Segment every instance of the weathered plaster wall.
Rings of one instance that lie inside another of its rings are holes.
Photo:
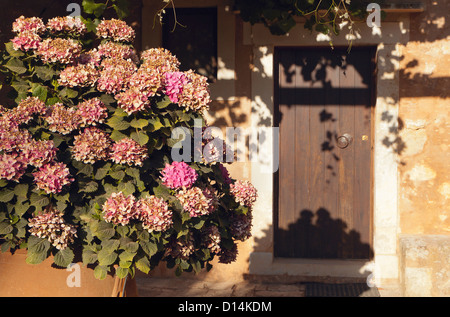
[[[399,120],[399,137],[397,147],[400,163],[399,167],[400,175],[399,201],[400,225],[401,232],[405,234],[450,234],[450,88],[450,27],[449,23],[450,1],[427,1],[425,13],[411,15],[410,27],[410,41],[403,47],[400,65],[400,97]]]

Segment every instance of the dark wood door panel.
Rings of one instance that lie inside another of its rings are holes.
[[[275,176],[276,201],[275,206],[275,255],[281,257],[318,258],[369,258],[371,254],[372,235],[371,224],[371,175],[372,161],[371,146],[372,142],[371,127],[374,51],[370,48],[353,49],[349,55],[345,50],[284,48],[280,48],[275,50],[275,117],[280,129],[280,167]],[[349,137],[350,144],[345,147],[345,142],[336,142],[340,136]]]

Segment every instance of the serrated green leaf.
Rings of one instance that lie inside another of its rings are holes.
[[[142,119],[133,119],[130,123],[131,127],[139,129],[141,129],[145,127],[149,124],[148,120]]]
[[[28,264],[32,264],[34,265],[42,263],[47,257],[47,253],[45,252],[38,253],[32,252],[31,253],[29,249],[26,260],[27,265]]]
[[[58,266],[67,268],[65,267],[67,267],[71,264],[74,258],[74,254],[72,250],[70,248],[66,248],[62,250],[60,250],[55,254],[54,259],[54,263]]]
[[[92,181],[88,183],[81,187],[80,192],[93,193],[97,191],[98,189],[98,183],[94,181]]]
[[[130,123],[124,120],[124,117],[114,115],[105,123],[115,130],[122,131],[127,129],[130,127]]]
[[[109,174],[111,177],[117,180],[122,180],[125,176],[125,172],[121,170],[117,171],[111,171]]]
[[[35,69],[36,74],[38,77],[39,78],[44,81],[48,81],[52,79],[56,74],[56,72],[48,66],[36,66]]]
[[[12,57],[5,65],[5,67],[14,72],[18,74],[22,74],[26,72],[27,70],[27,68],[25,67],[23,62],[19,59],[15,57]]]
[[[136,190],[134,184],[133,186],[132,182],[126,182],[124,183],[120,183],[118,186],[118,190],[120,191],[126,196],[133,194],[135,191]]]
[[[33,253],[37,253],[46,252],[50,249],[50,242],[46,239],[41,238],[33,236],[30,236],[28,240],[28,251]]]
[[[150,241],[140,241],[139,244],[146,254],[150,257],[151,257],[157,253],[158,249],[157,244]]]
[[[7,202],[11,201],[14,197],[14,191],[9,189],[4,189],[0,191],[0,202],[6,203]]]
[[[5,235],[11,233],[13,230],[13,226],[8,222],[1,222],[0,225],[0,235]]]
[[[128,268],[123,268],[120,266],[118,266],[115,271],[116,276],[119,278],[126,278],[128,274],[129,271]]]
[[[111,238],[115,235],[115,229],[114,229],[112,224],[108,223],[102,221],[98,223],[96,230],[96,231],[92,233],[97,236],[100,240],[107,240]]]
[[[131,138],[134,140],[142,146],[146,145],[147,144],[149,140],[149,136],[146,133],[142,132],[134,132],[132,133],[131,134]]]
[[[98,259],[99,265],[104,266],[108,266],[113,264],[116,260],[118,255],[116,252],[112,252],[108,250],[104,250],[102,249],[98,254]]]
[[[109,239],[111,240],[106,240],[102,242],[102,251],[109,252],[113,252],[117,250],[120,244],[120,241],[116,239]]]
[[[91,250],[84,248],[82,254],[82,260],[84,265],[92,264],[96,262],[97,260],[97,253],[92,250]]]
[[[108,269],[106,266],[97,265],[94,270],[94,277],[100,280],[104,280],[107,277]]]
[[[135,263],[136,267],[137,268],[144,273],[147,274],[150,272],[151,268],[150,263],[147,257],[142,257]]]
[[[5,43],[5,48],[9,55],[15,57],[21,57],[25,54],[23,52],[19,50],[15,50],[12,42],[7,42],[9,43]]]
[[[137,252],[122,251],[124,252],[120,253],[119,258],[121,261],[128,262],[132,262],[134,258],[137,254]]]

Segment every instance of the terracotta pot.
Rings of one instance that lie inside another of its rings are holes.
[[[125,284],[125,294],[122,294],[124,281],[109,275],[103,280],[99,280],[95,278],[93,269],[85,267],[82,263],[79,263],[71,269],[63,269],[52,266],[53,262],[52,257],[48,258],[40,264],[36,265],[30,265],[25,262],[26,256],[26,250],[17,250],[13,255],[9,252],[4,253],[0,253],[0,297],[101,297],[122,296],[132,297],[137,296],[136,280],[128,278]]]

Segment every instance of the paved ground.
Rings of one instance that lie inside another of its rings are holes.
[[[255,283],[247,281],[237,282],[217,282],[201,281],[189,279],[175,278],[145,277],[138,277],[136,280],[139,297],[301,297],[305,296],[305,285],[297,284],[285,285],[287,284],[271,284]]]
[[[370,289],[361,284],[340,284],[300,283],[291,284],[281,283],[269,283],[245,281],[216,282],[182,278],[152,277],[137,277],[136,282],[139,296],[142,297],[317,297],[331,297],[335,296],[342,297],[348,296],[353,297],[399,297],[399,292],[397,288],[387,289]]]

